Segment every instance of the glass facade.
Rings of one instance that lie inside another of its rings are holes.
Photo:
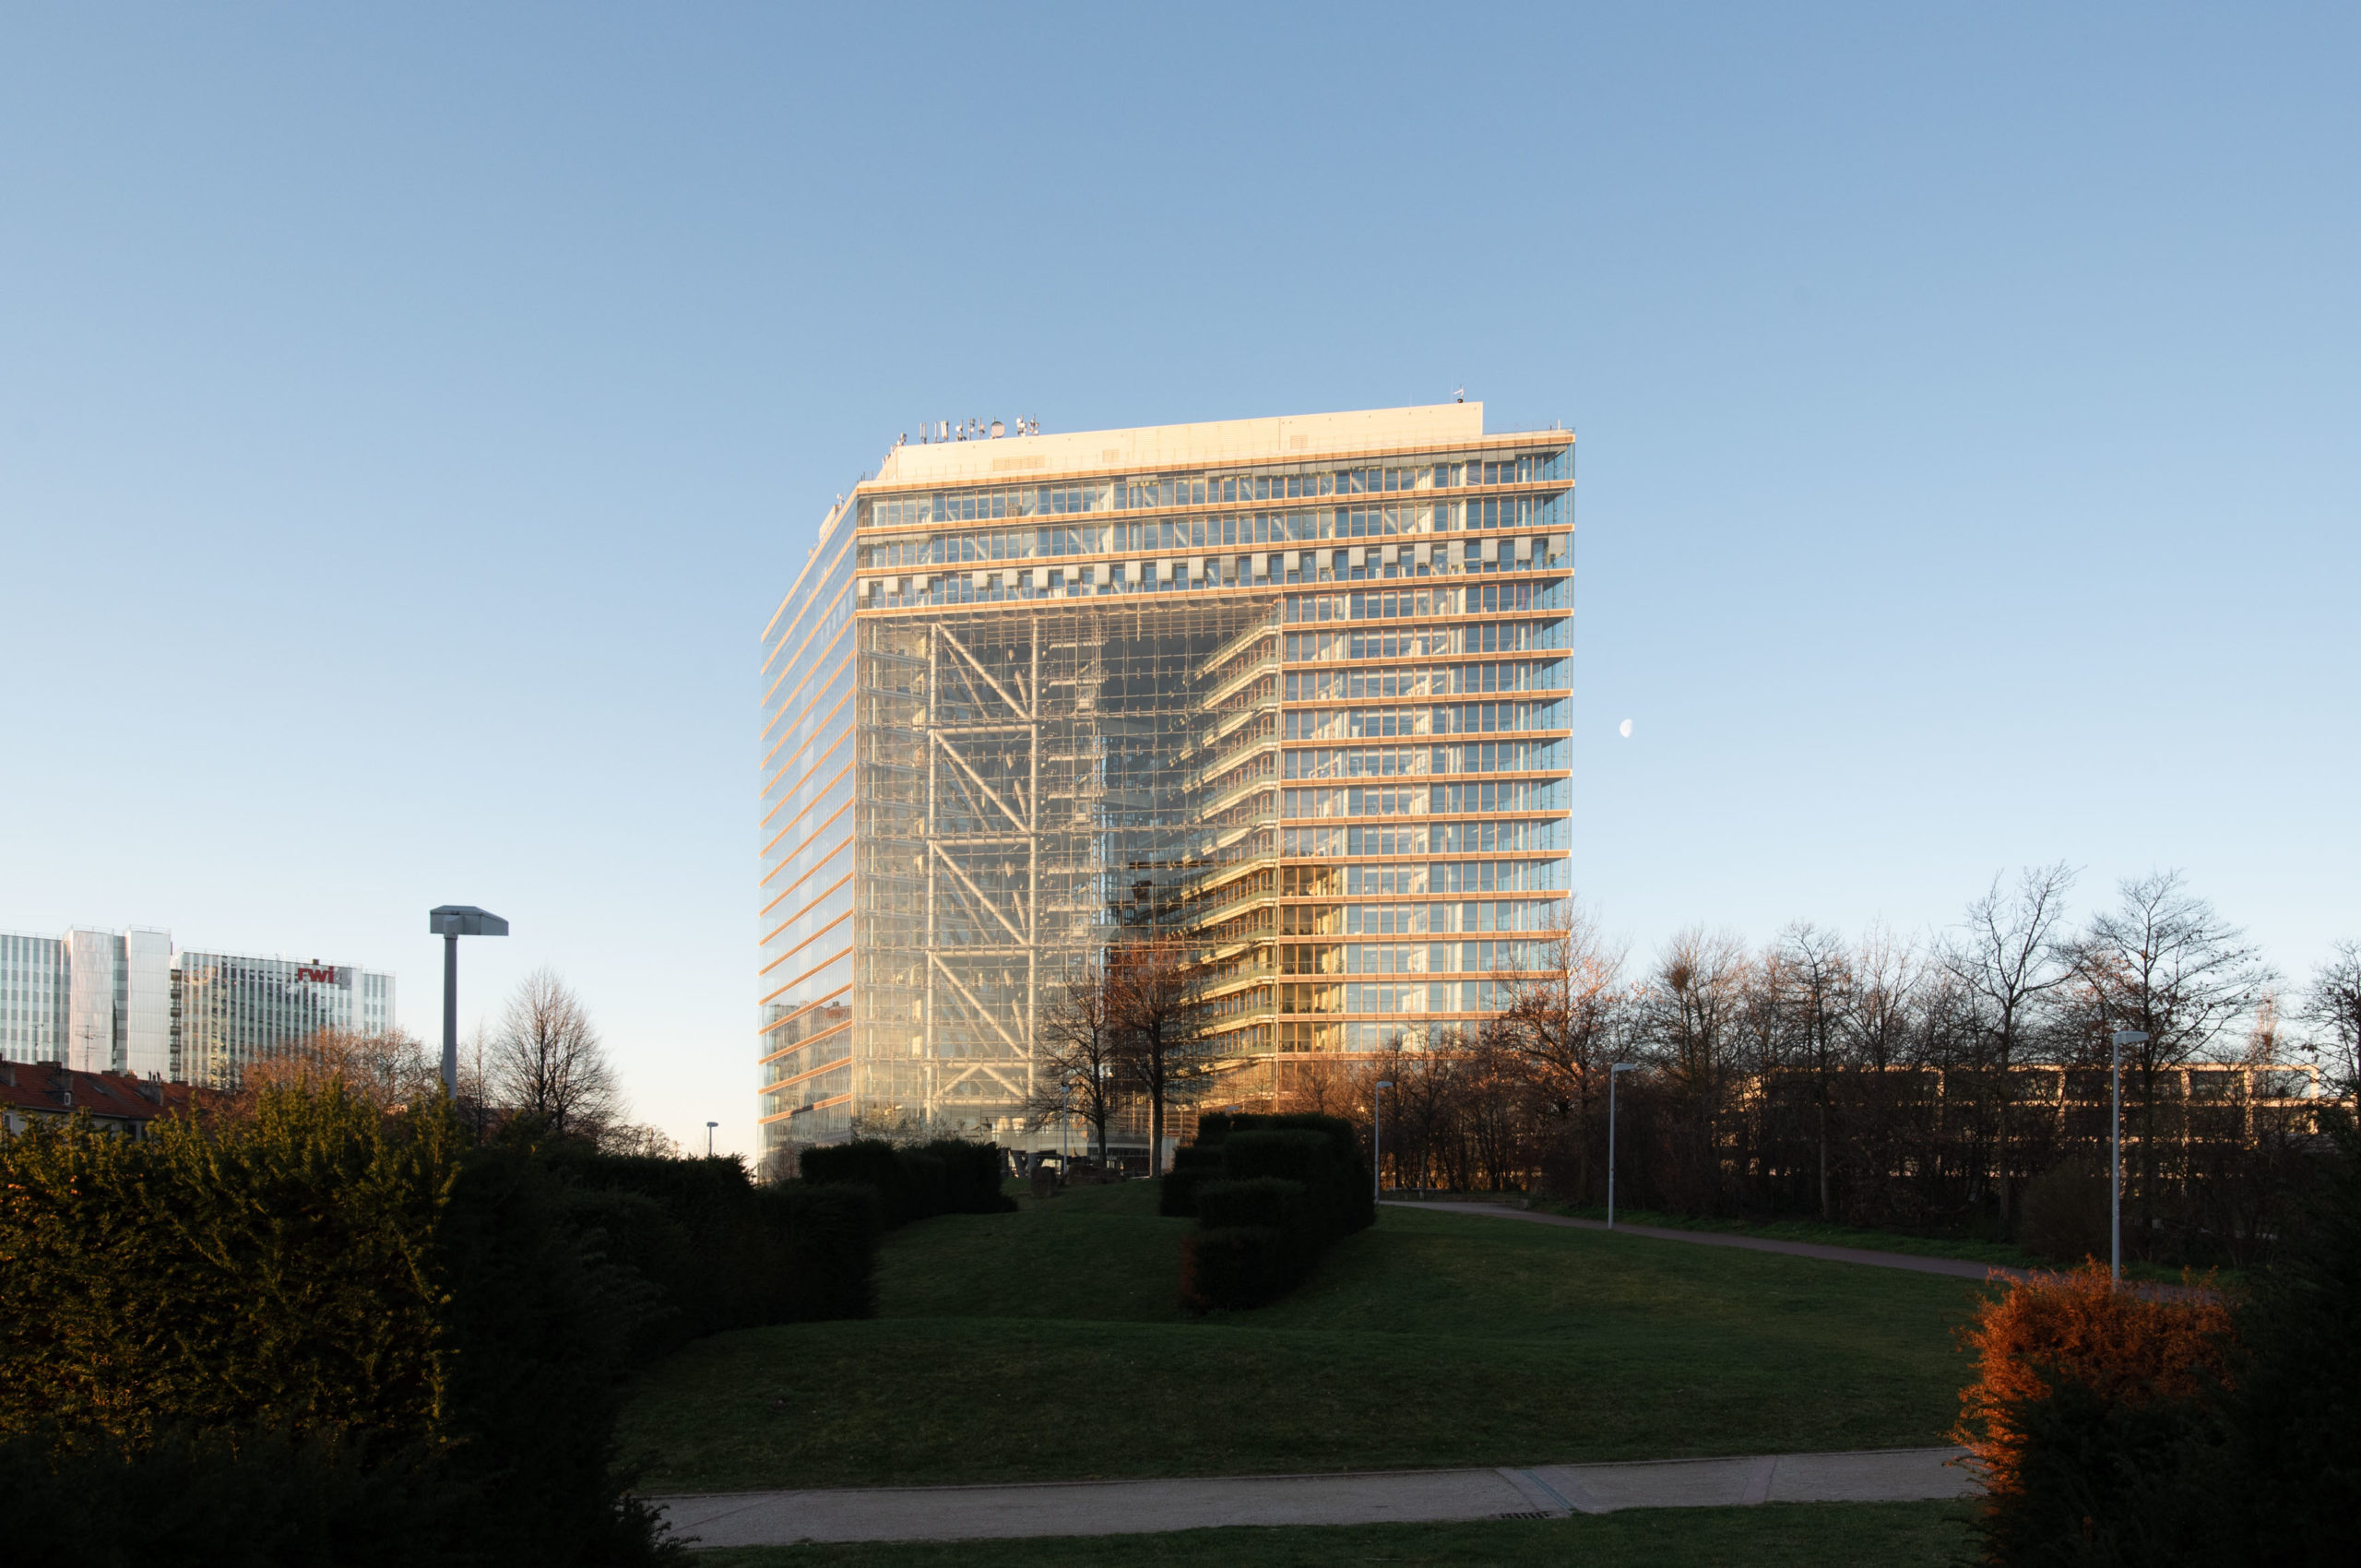
[[[235,1088],[246,1064],[326,1028],[373,1033],[394,1028],[394,977],[318,961],[182,952],[173,971],[173,1079],[218,1088]]]
[[[136,929],[121,932],[78,929],[58,938],[0,932],[0,1061],[58,1062],[81,1072],[116,1072],[234,1089],[245,1063],[327,1027],[377,1033],[396,1027],[394,977],[320,961],[174,951],[168,932]]]
[[[860,1128],[919,1127],[1013,1136],[1029,1087],[1034,1016],[1046,992],[1116,942],[1148,933],[1183,938],[1208,966],[1234,1101],[1268,1092],[1271,1063],[1309,1054],[1365,1051],[1486,1016],[1566,897],[1572,435],[1560,430],[1485,434],[1479,404],[899,448],[823,520],[819,543],[764,636],[759,1025],[765,1147],[834,1140]]]
[[[69,1032],[70,977],[66,943],[60,938],[0,932],[0,1058],[14,1063],[64,1062]]]

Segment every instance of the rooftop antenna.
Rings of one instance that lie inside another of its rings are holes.
[[[1462,403],[1465,402],[1465,389],[1464,385],[1455,388],[1454,398],[1455,402]]]

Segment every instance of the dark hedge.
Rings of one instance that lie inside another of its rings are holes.
[[[901,1147],[881,1140],[864,1139],[839,1145],[813,1146],[801,1152],[801,1171],[805,1182],[815,1184],[859,1183],[876,1191],[885,1224],[892,1229],[939,1214],[1008,1212],[1016,1206],[1003,1191],[1002,1155],[996,1145],[947,1138],[914,1147]]]
[[[1375,1210],[1352,1124],[1338,1118],[1208,1113],[1201,1118],[1196,1143],[1176,1151],[1174,1170],[1163,1179],[1159,1212],[1196,1214],[1200,1229],[1183,1240],[1181,1299],[1192,1312],[1263,1305],[1307,1278],[1328,1246],[1373,1222]]]
[[[1197,1214],[1195,1194],[1202,1182],[1221,1179],[1222,1162],[1219,1146],[1198,1143],[1176,1147],[1171,1167],[1158,1182],[1158,1214],[1169,1218],[1193,1218]]]
[[[866,1312],[877,1222],[867,1189],[756,1191],[733,1161],[618,1160],[520,1142],[476,1149],[440,1106],[392,1117],[335,1091],[262,1094],[252,1118],[206,1126],[175,1119],[137,1143],[96,1131],[86,1119],[0,1140],[0,1241],[8,1302],[0,1315],[0,1492],[16,1502],[11,1547],[39,1538],[43,1561],[628,1563],[669,1557],[653,1519],[627,1496],[611,1448],[623,1374],[635,1361],[713,1328]]]

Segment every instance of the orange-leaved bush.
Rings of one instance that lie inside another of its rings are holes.
[[[1962,1418],[1952,1436],[1965,1446],[1987,1490],[1981,1526],[1990,1562],[2001,1563],[2154,1561],[2153,1534],[2170,1531],[2168,1501],[2193,1443],[2201,1443],[2210,1424],[2208,1399],[2225,1380],[2232,1348],[2233,1315],[2209,1280],[2162,1295],[2117,1287],[2104,1267],[2093,1262],[2069,1273],[2036,1274],[1981,1305],[1961,1337],[1979,1357],[1977,1380],[1962,1391]]]
[[[2146,1295],[2117,1286],[2095,1260],[2070,1272],[2036,1274],[1980,1306],[1961,1337],[1978,1356],[1978,1380],[1962,1391],[1962,1419],[1953,1437],[1969,1449],[1989,1493],[2006,1491],[2021,1482],[2026,1455],[2026,1413],[2069,1382],[2109,1407],[2190,1397],[2225,1373],[2232,1327],[2231,1312],[2210,1284],[2194,1281],[2170,1297]]]

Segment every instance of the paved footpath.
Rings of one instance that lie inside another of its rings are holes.
[[[1942,1500],[1969,1495],[1975,1490],[1955,1447],[1615,1464],[964,1487],[816,1490],[650,1498],[678,1534],[706,1548],[839,1541],[995,1538],[1151,1533],[1224,1526],[1340,1525],[1551,1517],[1645,1507],[1750,1505],[1771,1502],[1879,1502]]]
[[[1652,1239],[1740,1249],[1983,1280],[1994,1277],[2021,1281],[2028,1278],[2027,1271],[1964,1260],[1723,1233],[1627,1224],[1614,1226],[1614,1232]],[[1602,1221],[1521,1210],[1496,1204],[1388,1200],[1386,1206],[1498,1218],[1566,1228],[1602,1230],[1610,1229]]]

